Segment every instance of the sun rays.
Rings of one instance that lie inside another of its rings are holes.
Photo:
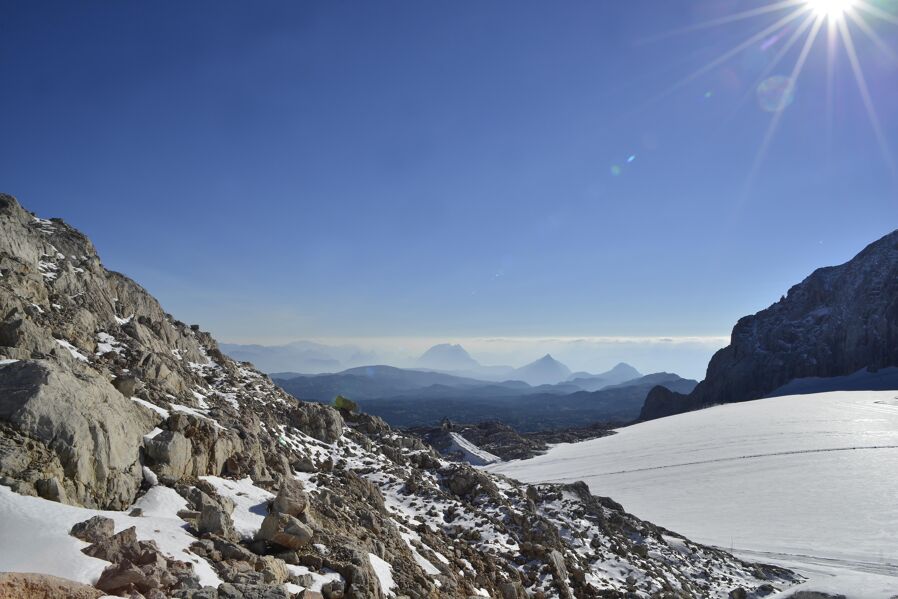
[[[773,23],[759,25],[757,31],[673,84],[658,97],[664,97],[730,61],[748,49],[759,46],[765,49],[778,45],[776,52],[757,78],[749,94],[756,95],[762,108],[773,113],[749,174],[749,185],[764,161],[786,111],[794,96],[797,85],[811,55],[819,49],[826,53],[826,130],[828,138],[832,135],[834,114],[835,62],[842,56],[846,57],[862,103],[884,161],[897,181],[898,171],[878,114],[855,38],[858,32],[867,38],[876,50],[898,67],[898,52],[885,41],[877,30],[881,25],[898,26],[898,16],[878,5],[879,0],[778,0],[671,32],[654,40],[742,22],[762,21],[764,16]],[[785,68],[788,75],[773,75],[798,47],[798,55],[793,64]]]

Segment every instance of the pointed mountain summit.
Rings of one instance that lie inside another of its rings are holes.
[[[546,354],[545,356],[514,371],[511,376],[516,379],[524,381],[531,385],[554,384],[566,380],[571,374],[570,369],[562,363],[554,359],[550,354]]]
[[[453,371],[462,371],[478,369],[481,365],[469,355],[467,351],[459,344],[446,344],[434,345],[418,358],[417,363],[417,367],[436,370]]]

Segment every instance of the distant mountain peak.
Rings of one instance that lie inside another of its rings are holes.
[[[570,369],[547,353],[546,355],[522,367],[515,370],[512,374],[513,377],[534,386],[546,384],[554,384],[566,380],[571,374]]]
[[[469,370],[479,368],[480,364],[459,344],[442,343],[433,346],[426,351],[417,359],[417,367],[436,370],[455,371]]]

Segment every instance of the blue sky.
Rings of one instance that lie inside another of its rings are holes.
[[[531,1],[445,2],[0,2],[0,137],[0,187],[43,216],[60,216],[91,235],[107,266],[136,278],[183,320],[200,323],[223,340],[266,343],[305,338],[422,337],[437,340],[492,336],[726,336],[737,318],[767,306],[816,267],[841,262],[898,225],[898,186],[881,152],[843,50],[836,60],[832,109],[827,111],[825,43],[815,44],[763,162],[748,182],[772,114],[761,109],[754,93],[759,76],[794,31],[768,36],[666,95],[674,84],[786,13],[775,13],[678,35],[665,35],[717,17],[770,4],[754,0],[632,0],[553,3]],[[898,69],[885,53],[856,29],[854,39],[886,141],[898,142]],[[873,26],[886,46],[898,51],[898,26],[876,21]],[[801,47],[798,43],[769,75],[789,75]],[[869,0],[883,9],[898,12],[891,0]]]

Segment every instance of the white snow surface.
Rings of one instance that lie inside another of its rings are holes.
[[[473,465],[480,466],[501,462],[501,458],[487,451],[480,448],[466,439],[461,435],[454,432],[449,432],[453,442],[449,450],[452,451],[458,451],[463,454],[466,461]]]
[[[716,407],[621,428],[615,435],[578,443],[554,445],[547,454],[532,459],[491,465],[487,469],[528,483],[585,481],[594,494],[612,497],[633,514],[699,542],[723,547],[751,560],[781,564],[811,578],[800,588],[845,594],[853,599],[879,599],[898,594],[898,437],[898,391],[852,391],[778,397]]]
[[[245,539],[251,539],[260,528],[268,510],[268,504],[275,496],[267,490],[254,486],[252,479],[248,477],[240,480],[233,480],[212,476],[203,476],[202,479],[212,484],[220,495],[232,499],[236,507],[232,515],[235,530]]]
[[[370,563],[378,579],[381,590],[385,596],[395,596],[393,590],[396,586],[392,572],[392,566],[388,563],[373,553],[368,554]]]
[[[81,549],[89,545],[67,534],[73,525],[99,514],[114,519],[116,533],[131,526],[136,526],[138,538],[142,540],[154,539],[161,551],[176,559],[192,563],[203,585],[219,586],[221,581],[208,562],[187,551],[189,544],[196,540],[184,529],[185,523],[175,513],[186,503],[175,491],[166,487],[154,487],[134,505],[143,509],[144,517],[131,517],[125,512],[95,510],[66,505],[39,498],[20,495],[0,485],[0,522],[2,526],[0,537],[0,571],[36,572],[58,576],[87,584],[94,584],[109,563],[83,554]]]

